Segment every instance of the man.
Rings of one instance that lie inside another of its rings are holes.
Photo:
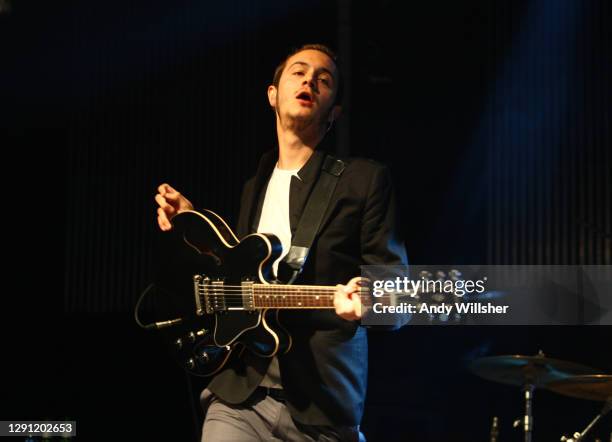
[[[347,159],[297,283],[304,284],[337,285],[334,302],[335,310],[282,310],[279,317],[293,337],[293,346],[287,354],[267,360],[246,352],[240,360],[216,375],[202,395],[202,402],[206,412],[202,440],[206,442],[271,440],[294,441],[364,441],[359,429],[365,398],[367,374],[367,331],[358,323],[363,311],[358,293],[360,264],[407,264],[404,245],[396,236],[395,212],[390,178],[386,168],[372,161],[360,159]],[[238,238],[256,231],[276,234],[282,242],[284,255],[288,251],[306,203],[321,174],[326,154],[318,148],[340,111],[341,78],[332,51],[321,45],[306,45],[289,55],[276,69],[272,85],[268,89],[269,104],[275,110],[278,150],[264,155],[255,176],[246,182],[243,192],[237,230]],[[172,229],[171,217],[182,211],[194,209],[191,202],[168,184],[161,184],[155,198],[158,204],[158,223],[163,232]]]

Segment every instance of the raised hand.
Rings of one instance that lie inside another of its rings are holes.
[[[172,229],[171,219],[177,214],[187,210],[193,210],[193,204],[185,197],[167,183],[163,183],[158,188],[158,192],[155,197],[155,200],[159,206],[157,210],[157,218],[159,226],[162,231],[168,231]]]

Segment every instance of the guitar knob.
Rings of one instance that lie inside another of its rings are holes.
[[[209,362],[210,357],[206,351],[202,351],[198,356],[198,360],[202,363],[206,363]]]
[[[193,358],[190,358],[186,363],[185,365],[188,370],[193,370],[195,367],[195,362]]]
[[[178,338],[177,340],[176,338],[175,345],[179,350],[182,349],[183,345],[183,342],[181,338]]]
[[[195,343],[196,339],[196,334],[194,332],[190,332],[188,335],[189,340],[191,343]]]
[[[208,332],[208,330],[204,329],[202,329],[196,332],[197,337],[198,336],[203,336],[207,334]]]

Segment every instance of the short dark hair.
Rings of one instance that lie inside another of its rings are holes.
[[[272,83],[277,89],[283,71],[289,58],[300,52],[307,50],[315,50],[324,53],[333,60],[336,65],[337,79],[336,78],[337,90],[334,105],[341,105],[343,94],[343,83],[341,80],[341,75],[338,64],[338,58],[335,52],[327,46],[322,44],[305,44],[289,53],[276,68],[274,74]]]

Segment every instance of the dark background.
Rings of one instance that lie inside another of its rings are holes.
[[[276,65],[289,50],[307,42],[324,42],[337,49],[347,85],[344,115],[330,135],[338,153],[374,158],[392,167],[409,259],[414,264],[612,264],[610,86],[612,76],[610,3],[604,0],[461,1],[457,2],[347,1],[141,1],[40,2],[0,1],[1,96],[6,176],[4,202],[7,238],[17,240],[4,271],[16,285],[5,295],[0,419],[77,419],[80,440],[197,440],[201,417],[194,401],[204,382],[186,377],[156,335],[138,329],[132,315],[139,292],[165,272],[164,237],[156,228],[154,195],[160,182],[170,182],[199,206],[213,209],[233,223],[237,216],[239,192],[261,154],[275,145],[274,123],[265,92]],[[370,383],[362,429],[370,441],[486,441],[493,415],[501,418],[501,440],[521,440],[520,432],[510,425],[522,412],[520,389],[482,380],[466,371],[466,362],[480,355],[544,353],[612,372],[611,327],[464,327],[416,326],[393,333],[370,333]],[[535,439],[553,440],[584,428],[601,404],[535,391]],[[609,417],[594,431],[606,440],[611,426]],[[7,306],[14,299],[25,301],[25,313]]]

